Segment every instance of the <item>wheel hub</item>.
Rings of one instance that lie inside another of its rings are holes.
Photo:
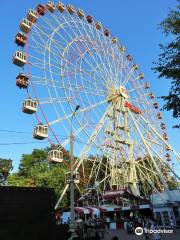
[[[109,94],[107,97],[108,102],[116,102],[120,97],[124,97],[122,98],[127,99],[128,97],[128,92],[125,87],[120,86],[118,89],[112,88],[110,89]]]

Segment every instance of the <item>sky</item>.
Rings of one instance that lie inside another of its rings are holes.
[[[111,0],[113,1],[101,0],[96,1],[88,0],[70,0],[72,1],[63,0],[64,4],[72,4],[77,8],[82,8],[86,14],[92,15],[106,26],[114,35],[118,37],[132,55],[144,73],[151,86],[152,91],[156,96],[167,95],[169,88],[169,80],[163,79],[158,79],[158,76],[151,69],[153,66],[152,62],[156,61],[160,52],[158,43],[166,43],[167,40],[158,27],[158,25],[167,15],[169,8],[173,8],[176,4],[176,0],[153,0],[149,1],[141,0]],[[14,37],[18,30],[19,23],[30,8],[34,8],[40,1],[32,0],[16,0],[14,1],[2,1],[0,16],[1,16],[0,59],[1,79],[0,94],[1,98],[0,105],[1,112],[0,117],[0,158],[11,158],[13,161],[14,169],[17,169],[22,153],[31,153],[33,148],[42,148],[48,145],[46,142],[35,142],[32,137],[32,131],[35,121],[32,117],[27,117],[22,113],[21,108],[24,96],[21,92],[15,85],[15,79],[18,73],[17,68],[11,62],[13,54],[17,48],[14,42]],[[180,138],[178,130],[171,127],[178,122],[172,118],[171,112],[163,112],[164,120],[167,126],[170,143],[177,151],[180,147]],[[162,107],[162,101],[158,100]]]

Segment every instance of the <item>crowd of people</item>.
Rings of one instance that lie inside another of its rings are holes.
[[[84,219],[80,219],[78,223],[77,224],[77,230],[78,240],[101,240],[105,239],[105,235],[107,236],[109,233],[109,240],[116,240],[120,239],[117,236],[111,237],[111,231],[112,223],[116,224],[118,219],[115,219],[108,216],[103,215],[101,216],[93,216],[95,217],[89,216],[88,218]],[[154,230],[159,229],[159,227],[156,221],[149,218],[139,217],[129,217],[121,219],[122,227],[127,233],[128,234],[135,234],[135,229],[140,226],[143,230],[144,238],[146,240],[161,240],[161,235],[155,231],[155,233],[150,234],[145,231],[145,229]],[[174,229],[173,223],[169,223],[172,225],[170,227]],[[66,224],[69,225],[68,221]]]

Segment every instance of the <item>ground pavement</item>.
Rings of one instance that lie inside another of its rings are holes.
[[[105,240],[112,240],[110,239],[114,236],[116,236],[120,239],[118,240],[145,240],[145,236],[144,235],[138,236],[134,234],[130,234],[128,235],[126,231],[121,229],[119,230],[110,230],[109,233],[106,233],[105,238]],[[161,234],[161,240],[180,240],[180,229],[176,229],[174,233],[170,234]]]

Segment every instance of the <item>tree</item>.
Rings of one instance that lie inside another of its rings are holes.
[[[11,170],[13,169],[12,164],[12,160],[10,159],[4,159],[0,158],[0,185],[5,185],[6,183],[7,178],[10,173]]]
[[[171,41],[167,44],[166,45],[160,44],[161,54],[160,52],[158,62],[154,63],[157,65],[152,69],[159,73],[159,78],[164,77],[168,79],[171,79],[171,85],[168,96],[161,96],[165,103],[163,107],[163,109],[169,111],[169,110],[173,111],[173,117],[178,119],[180,116],[180,13],[179,8],[180,10],[180,3],[179,5],[180,0],[176,0],[178,1],[177,9],[173,10],[170,11],[168,15],[160,25],[160,27],[162,31],[165,35],[170,37]],[[173,126],[179,128],[180,124]]]
[[[50,164],[47,159],[47,153],[49,149],[34,149],[31,154],[23,154],[21,158],[18,172],[11,174],[8,178],[8,184],[12,186],[36,187],[47,187],[54,188],[55,194],[57,199],[58,199],[62,192],[64,188],[65,182],[65,175],[66,169],[64,165],[65,164]],[[62,202],[62,206],[66,205],[67,200],[66,195]]]

